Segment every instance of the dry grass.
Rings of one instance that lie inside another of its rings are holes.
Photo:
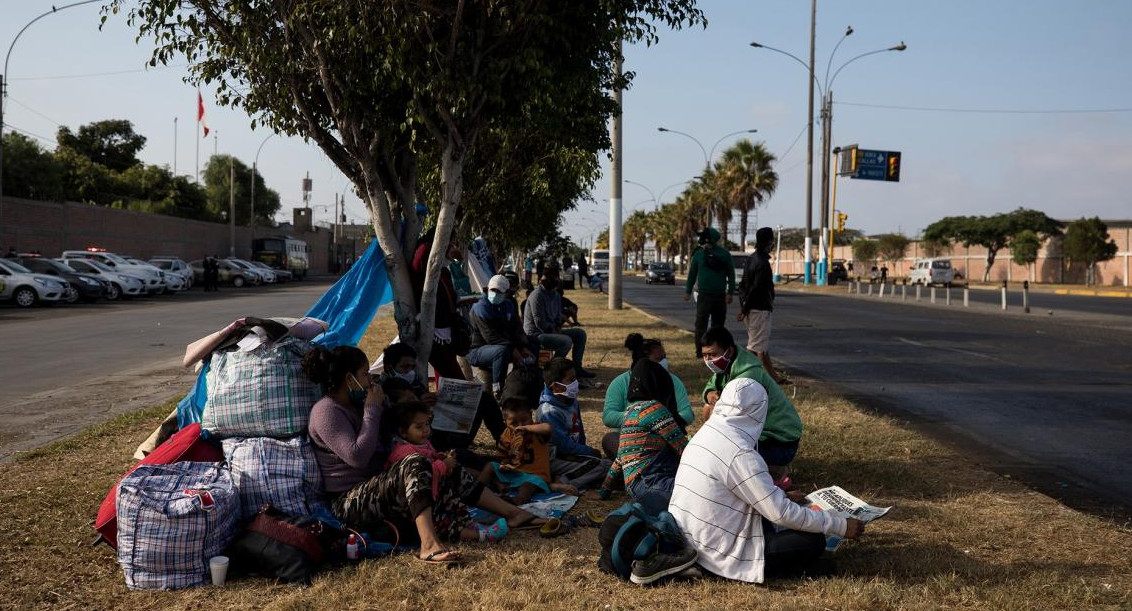
[[[596,570],[596,531],[586,529],[549,542],[527,533],[496,546],[465,546],[474,559],[468,566],[449,570],[424,565],[408,556],[372,561],[329,572],[307,588],[274,585],[264,580],[239,581],[226,588],[164,593],[127,591],[114,557],[106,547],[91,548],[89,524],[105,491],[129,465],[129,455],[169,408],[166,404],[112,422],[6,465],[0,477],[0,588],[0,609],[330,609],[485,610],[543,608],[564,609],[976,609],[1132,609],[1132,532],[1075,512],[1047,498],[986,472],[892,420],[865,413],[843,399],[822,394],[814,380],[799,380],[798,405],[808,428],[793,477],[802,486],[837,483],[873,502],[897,506],[889,516],[871,526],[864,540],[839,551],[840,578],[782,581],[761,587],[707,580],[644,589],[617,581]],[[606,382],[628,365],[621,341],[631,329],[667,342],[672,366],[694,393],[706,375],[701,364],[689,360],[688,336],[632,310],[607,312],[600,295],[571,295],[582,307],[582,318],[590,335],[589,364]],[[604,431],[600,423],[601,391],[584,391],[585,421],[593,444]],[[373,357],[390,333],[388,315],[376,321],[362,346]],[[611,509],[619,501],[599,505]]]

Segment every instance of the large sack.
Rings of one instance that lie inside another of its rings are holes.
[[[127,475],[143,465],[157,465],[170,464],[182,461],[201,462],[221,462],[224,457],[219,447],[201,438],[201,429],[199,423],[193,423],[177,432],[129,470]],[[102,503],[93,526],[99,535],[95,543],[105,542],[113,548],[117,548],[117,521],[116,504],[119,481],[109,490]]]
[[[261,437],[253,438],[228,438],[221,442],[231,470],[233,481],[241,502],[241,520],[252,518],[267,504],[290,516],[309,516],[320,503],[321,474],[312,446],[305,436],[282,440]]]
[[[141,465],[121,481],[118,490],[117,508],[118,520],[118,558],[129,589],[179,589],[204,585],[210,581],[208,559],[222,553],[236,534],[239,503],[229,471],[221,463],[181,462],[169,465]]]
[[[289,438],[306,432],[312,406],[322,397],[321,389],[304,375],[301,365],[303,357],[311,348],[310,342],[292,337],[287,337],[276,343],[259,346],[249,351],[221,351],[213,354],[207,379],[207,400],[202,419],[202,428],[217,437],[266,437]]]

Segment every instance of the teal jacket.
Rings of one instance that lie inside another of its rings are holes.
[[[734,295],[736,287],[734,263],[729,252],[718,244],[710,247],[724,268],[719,270],[712,269],[704,262],[704,258],[706,246],[697,249],[691,259],[685,287],[685,293],[692,294],[694,287],[699,293],[713,295]]]
[[[733,379],[746,378],[759,382],[768,393],[768,408],[767,419],[759,440],[769,439],[785,442],[800,441],[803,429],[801,420],[794,405],[774,380],[765,370],[757,357],[743,348],[736,345],[736,355],[725,373],[712,374],[703,392],[704,402],[709,391],[721,392],[724,386]]]
[[[625,371],[611,381],[607,389],[602,416],[603,423],[609,428],[618,429],[622,427],[628,405],[627,394],[631,371]],[[670,373],[674,388],[677,404],[677,412],[685,420],[685,424],[689,426],[693,423],[695,416],[686,388],[678,377]]]

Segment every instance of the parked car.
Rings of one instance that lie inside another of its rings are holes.
[[[671,285],[675,285],[675,278],[674,271],[668,263],[662,262],[654,262],[649,264],[646,270],[646,284],[663,283]]]
[[[250,263],[258,269],[266,270],[273,272],[278,282],[285,282],[293,279],[293,275],[291,271],[284,269],[275,269],[261,261],[250,261]]]
[[[931,285],[935,284],[944,285],[950,285],[954,278],[954,273],[950,260],[945,258],[918,259],[913,266],[909,275],[909,281],[913,284]]]
[[[11,259],[0,259],[0,300],[12,300],[17,306],[27,308],[41,302],[52,303],[65,299],[69,286],[67,282],[58,278],[33,272]]]
[[[225,260],[239,267],[243,268],[247,273],[249,277],[253,274],[258,275],[261,280],[260,283],[264,283],[271,284],[276,282],[277,278],[273,270],[260,268],[254,265],[250,262],[242,259],[231,257]]]
[[[187,286],[183,278],[178,274],[169,274],[165,272],[158,267],[147,261],[133,257],[125,256],[124,258],[130,263],[157,271],[162,280],[163,288],[163,293],[170,294],[186,290]]]
[[[225,260],[221,259],[217,261],[219,267],[218,278],[218,283],[229,283],[238,288],[242,287],[249,284],[255,284],[262,279],[257,275],[254,280],[248,275],[248,271]],[[196,260],[188,262],[194,273],[194,282],[203,283],[204,272],[203,267],[203,260]]]
[[[159,270],[149,265],[139,265],[129,262],[123,257],[100,248],[89,248],[84,250],[71,250],[63,251],[62,259],[85,259],[98,261],[118,272],[125,273],[143,280],[146,292],[150,294],[162,293],[166,288]]]
[[[69,289],[63,301],[73,303],[80,299],[90,304],[106,296],[109,291],[105,282],[96,276],[77,272],[63,263],[36,255],[21,255],[18,262],[25,267],[35,273],[52,276],[65,281],[69,284]]]
[[[157,267],[166,273],[174,273],[184,278],[186,290],[191,289],[194,281],[194,274],[192,269],[186,262],[179,258],[175,257],[170,257],[161,256],[150,258],[149,263]]]
[[[123,297],[131,297],[146,294],[145,281],[130,274],[119,272],[96,260],[78,259],[59,259],[58,261],[66,265],[77,272],[97,277],[106,283],[107,287],[106,298],[112,302]]]

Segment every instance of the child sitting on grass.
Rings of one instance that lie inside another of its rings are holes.
[[[535,493],[552,491],[575,495],[579,494],[577,488],[567,483],[552,482],[550,467],[550,441],[553,427],[548,423],[533,423],[533,408],[517,399],[506,399],[501,407],[507,427],[498,444],[499,462],[491,464],[493,468],[482,471],[492,484],[496,481],[516,491],[508,500],[517,505],[528,503]]]
[[[392,440],[392,448],[386,464],[386,468],[411,455],[418,454],[428,458],[432,465],[431,487],[434,500],[441,501],[440,486],[447,477],[460,490],[459,498],[450,495],[449,506],[434,512],[434,517],[438,515],[444,520],[459,522],[460,540],[496,542],[502,541],[509,531],[507,518],[501,518],[488,527],[471,520],[466,506],[478,504],[482,494],[492,494],[483,490],[483,486],[457,464],[454,455],[437,451],[430,442],[432,414],[428,407],[418,401],[408,401],[391,406],[389,422],[398,433]],[[437,524],[440,531],[452,531],[456,525]]]
[[[579,386],[573,362],[567,358],[556,357],[546,364],[544,375],[545,384],[536,414],[536,421],[551,425],[551,455],[550,468],[552,480],[583,488],[599,483],[603,480],[611,464],[610,460],[602,459],[600,451],[587,445],[578,396]]]

